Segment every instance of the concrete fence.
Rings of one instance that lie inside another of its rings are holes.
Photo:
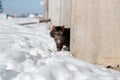
[[[52,22],[52,24],[57,25],[65,25],[66,27],[70,27],[71,21],[71,13],[72,7],[71,9],[72,5],[71,7],[72,1],[73,0],[49,0],[49,18],[51,18]]]
[[[71,23],[72,21],[71,32],[71,51],[74,55],[74,56],[87,61],[90,62],[103,65],[109,65],[107,64],[113,65],[120,64],[120,0],[73,0],[72,13],[73,13],[72,16]]]
[[[71,54],[72,52],[74,56],[80,59],[93,63],[103,65],[113,65],[120,64],[120,0],[49,0],[51,5],[49,8],[50,12],[48,13],[50,14],[49,16],[52,20],[53,24],[59,25],[64,24],[65,24],[71,27]]]

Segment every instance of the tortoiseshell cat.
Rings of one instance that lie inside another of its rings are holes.
[[[50,34],[55,40],[57,47],[57,51],[62,51],[60,50],[64,47],[63,46],[67,47],[64,49],[67,51],[71,50],[70,49],[70,28],[64,28],[64,26],[54,26],[53,24],[53,27],[50,33]]]

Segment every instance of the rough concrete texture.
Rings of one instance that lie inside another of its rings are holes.
[[[120,64],[120,0],[72,0],[72,16],[71,23],[72,21],[71,32],[71,51],[75,57],[79,58],[92,63],[103,65],[113,65]]]
[[[72,4],[71,0],[49,0],[49,18],[51,18],[52,22],[53,25],[60,26],[64,25],[64,26],[69,28],[71,23],[71,4]]]

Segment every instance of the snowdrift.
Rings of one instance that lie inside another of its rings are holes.
[[[0,80],[120,80],[120,73],[116,71],[105,69],[105,68],[90,64],[86,62],[76,59],[68,52],[63,51],[59,52],[56,52],[56,46],[53,38],[50,37],[48,28],[47,24],[38,24],[21,26],[16,24],[22,22],[22,20],[13,19],[9,20],[0,20]],[[24,18],[23,22],[25,20]]]

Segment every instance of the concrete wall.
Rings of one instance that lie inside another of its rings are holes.
[[[61,0],[60,4],[61,3],[60,19],[60,25],[64,25],[69,28],[71,25],[71,16],[72,4],[72,0]]]
[[[72,4],[71,0],[49,0],[49,18],[51,18],[52,22],[52,24],[57,25],[65,25],[66,27],[70,27],[71,21],[71,4]]]
[[[49,14],[48,12],[49,16],[50,20],[51,18],[52,24],[56,25],[60,25],[60,0],[49,0]]]
[[[71,52],[72,52],[74,56],[86,61],[93,63],[102,65],[106,65],[110,64],[113,65],[120,64],[120,0],[72,0],[72,14],[71,25]]]

